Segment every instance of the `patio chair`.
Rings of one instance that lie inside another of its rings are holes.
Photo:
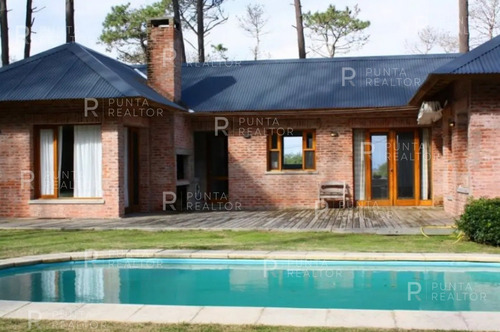
[[[325,181],[320,184],[319,189],[318,199],[320,203],[324,200],[326,205],[328,201],[337,201],[342,202],[342,207],[345,208],[346,206],[346,202],[347,190],[346,181]]]

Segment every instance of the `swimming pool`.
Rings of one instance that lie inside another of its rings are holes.
[[[500,311],[500,263],[423,262],[326,261],[215,259],[111,259],[107,260],[79,261],[18,267],[0,270],[0,300],[14,300],[38,302],[66,302],[218,306],[362,309],[397,310],[480,311]]]

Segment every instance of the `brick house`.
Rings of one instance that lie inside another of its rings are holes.
[[[178,46],[176,26],[170,18],[150,21],[148,66],[128,66],[75,43],[63,45],[0,69],[0,206],[0,216],[49,218],[72,217],[112,218],[135,212],[155,212],[174,207],[195,210],[213,209],[314,208],[317,202],[318,185],[325,180],[344,180],[349,187],[349,202],[353,205],[443,206],[450,213],[459,215],[468,197],[498,196],[497,182],[500,178],[500,137],[494,130],[500,128],[500,36],[466,54],[426,55],[181,64],[175,52]]]

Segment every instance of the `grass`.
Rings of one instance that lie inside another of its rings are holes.
[[[0,230],[0,258],[4,258],[60,252],[83,251],[87,249],[99,250],[114,249],[146,249],[150,248],[169,249],[213,249],[318,251],[385,252],[430,252],[453,253],[500,253],[500,247],[494,247],[467,241],[456,242],[456,236],[433,236],[429,238],[420,235],[398,236],[386,236],[367,234],[335,234],[323,232],[280,232],[258,231],[163,231],[155,232],[131,230],[79,231],[39,230]]]
[[[360,329],[338,328],[310,328],[288,327],[250,326],[244,326],[202,325],[176,324],[150,324],[152,323],[140,324],[112,323],[106,322],[83,322],[61,321],[39,321],[31,325],[31,330],[42,332],[79,331],[95,331],[118,332],[126,331],[137,332],[182,332],[186,331],[193,332],[281,332],[338,332],[342,331],[349,332],[372,332],[387,331],[380,329]],[[0,331],[8,331],[13,332],[29,330],[28,320],[0,319]],[[411,330],[415,332],[420,330]],[[433,330],[425,330],[428,332]]]
[[[387,236],[364,234],[336,234],[320,232],[299,233],[285,232],[245,231],[166,231],[155,232],[128,230],[82,231],[37,230],[0,230],[0,258],[5,258],[59,252],[83,251],[87,249],[101,250],[110,249],[143,249],[152,248],[175,249],[222,249],[247,250],[340,251],[369,252],[411,252],[500,253],[500,248],[482,245],[466,241],[456,242],[456,236],[435,236],[428,238],[421,236]],[[159,332],[207,331],[238,332],[265,332],[269,331],[286,332],[325,332],[329,331],[366,332],[385,331],[379,329],[303,328],[255,326],[239,326],[172,324],[135,324],[100,322],[40,321],[30,329],[45,332],[78,331],[101,331],[112,332],[116,331]],[[30,328],[28,320],[0,319],[0,331],[25,331]]]

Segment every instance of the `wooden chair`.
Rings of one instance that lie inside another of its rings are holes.
[[[325,202],[327,205],[327,201],[337,201],[342,202],[342,207],[345,208],[346,206],[347,187],[345,181],[328,181],[320,183],[319,189],[318,200],[321,202],[323,199]]]

